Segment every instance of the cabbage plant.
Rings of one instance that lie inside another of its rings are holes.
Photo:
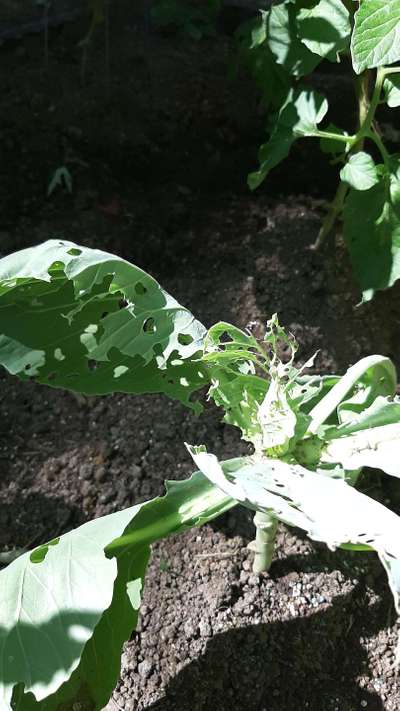
[[[53,240],[0,259],[0,364],[19,378],[90,395],[113,393],[164,393],[200,414],[205,393],[221,408],[225,422],[240,429],[249,446],[249,455],[222,462],[201,443],[185,444],[197,470],[187,480],[167,482],[165,495],[87,523],[18,557],[0,573],[0,708],[5,710],[34,711],[98,710],[105,706],[119,677],[122,646],[135,628],[152,542],[206,523],[239,503],[255,512],[254,570],[267,571],[271,563],[278,520],[304,530],[312,540],[324,542],[332,549],[340,547],[376,552],[386,570],[396,609],[400,612],[400,517],[356,488],[363,466],[377,468],[394,477],[400,476],[400,400],[396,395],[396,369],[387,357],[375,355],[362,359],[342,376],[305,374],[314,357],[301,368],[295,366],[296,342],[286,334],[275,315],[267,323],[263,339],[227,323],[218,323],[208,330],[145,272],[116,256],[59,240]]]

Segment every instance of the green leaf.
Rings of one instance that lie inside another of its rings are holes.
[[[286,99],[291,83],[289,74],[276,61],[266,41],[266,13],[262,12],[260,16],[249,21],[240,26],[236,34],[239,47],[239,61],[251,72],[266,105],[270,105],[276,109],[280,108]]]
[[[235,501],[212,484],[198,471],[188,480],[181,482],[168,482],[166,495],[140,505],[90,522],[60,537],[58,543],[49,547],[41,562],[33,562],[34,556],[26,553],[0,573],[3,598],[0,610],[0,652],[3,663],[0,684],[1,711],[56,711],[75,708],[74,703],[90,703],[89,708],[100,709],[106,704],[118,679],[122,646],[136,625],[144,574],[150,552],[149,544],[165,536],[180,532],[214,518],[235,505]]]
[[[317,54],[313,54],[301,41],[296,24],[296,17],[298,10],[297,6],[290,5],[286,3],[282,3],[273,6],[267,15],[267,41],[269,48],[279,64],[283,66],[287,73],[294,76],[300,77],[311,73],[320,62],[321,58]]]
[[[341,0],[322,0],[310,8],[301,8],[297,15],[297,23],[298,35],[305,46],[312,52],[333,62],[339,61],[338,54],[348,47],[350,38],[351,30],[350,16],[348,11]]]
[[[248,185],[253,191],[263,182],[272,169],[288,156],[291,146],[298,137],[313,136],[317,130],[317,126],[327,113],[328,107],[327,100],[317,92],[306,89],[291,91],[284,105],[279,112],[275,125],[268,142],[261,146],[259,154],[260,167],[258,171],[251,173],[248,177]]]
[[[31,692],[40,701],[55,693],[63,683],[67,681],[78,664],[84,648],[104,612],[112,602],[114,583],[117,576],[117,561],[105,558],[104,547],[116,537],[122,535],[129,522],[139,512],[140,506],[90,522],[71,532],[61,536],[57,545],[49,546],[43,562],[34,562],[29,553],[20,557],[0,573],[1,587],[3,591],[2,604],[0,608],[0,653],[3,660],[0,688],[1,709],[11,709],[12,690],[16,684],[25,684],[25,692]],[[136,579],[140,578],[142,571],[141,566],[137,571]]]
[[[362,359],[348,369],[346,373],[335,383],[328,392],[314,407],[310,412],[311,421],[308,432],[315,434],[324,422],[337,410],[339,414],[338,423],[354,419],[360,411],[372,404],[377,396],[393,396],[396,391],[397,377],[395,367],[389,358],[377,355],[372,355]]]
[[[379,182],[379,177],[376,165],[370,155],[362,151],[360,151],[352,155],[345,166],[341,169],[340,174],[341,180],[347,183],[356,190],[368,190]]]
[[[383,86],[383,90],[385,95],[386,101],[389,107],[394,108],[400,106],[400,74],[392,74],[385,78]]]
[[[352,264],[356,277],[360,284],[363,294],[363,301],[369,301],[377,290],[388,288],[394,284],[400,276],[400,180],[397,172],[393,172],[389,177],[386,173],[381,177],[379,182],[370,189],[362,191],[351,189],[344,206],[344,237],[348,247]]]
[[[78,246],[66,241],[51,240],[39,246],[18,252],[0,260],[0,309],[2,328],[0,339],[0,364],[23,379],[33,379],[44,384],[90,394],[102,394],[112,392],[163,392],[193,407],[198,407],[190,401],[190,395],[204,384],[204,371],[196,360],[201,353],[205,328],[183,307],[167,294],[151,276],[124,260],[101,251]]]
[[[297,464],[274,459],[245,457],[232,463],[220,463],[214,455],[207,453],[204,447],[187,446],[197,467],[217,486],[230,496],[249,508],[271,514],[287,524],[301,528],[307,532],[311,539],[324,542],[333,550],[343,544],[363,545],[367,544],[376,550],[387,572],[397,611],[400,615],[400,518],[381,504],[349,486],[343,478],[335,478],[322,473],[312,472]]]
[[[369,68],[373,68],[394,63],[400,60],[400,5],[399,0],[363,0],[355,14],[355,23],[351,41],[351,51],[354,70],[358,74]]]
[[[341,424],[330,427],[324,431],[324,439],[330,439],[349,435],[367,429],[400,422],[400,400],[397,398],[393,400],[387,397],[381,396],[377,396],[369,407],[364,407],[360,412],[354,412],[354,416],[350,418],[346,418]]]

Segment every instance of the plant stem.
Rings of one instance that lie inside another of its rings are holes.
[[[329,207],[328,212],[320,228],[317,239],[312,248],[317,251],[321,246],[323,242],[332,229],[338,216],[342,211],[344,203],[349,187],[346,183],[340,182],[334,198]]]
[[[274,549],[278,521],[275,517],[267,513],[256,512],[253,520],[256,527],[256,539],[248,546],[255,554],[253,565],[253,572],[258,573],[268,571],[271,565]]]
[[[370,82],[371,72],[368,70],[359,77],[355,77],[355,88],[358,104],[358,121],[359,127],[356,136],[347,138],[351,148],[351,153],[356,153],[363,150],[365,138],[373,140],[378,147],[382,155],[385,165],[388,165],[389,157],[384,145],[379,136],[373,128],[373,122],[376,110],[379,104],[386,71],[385,66],[377,69],[375,85],[372,97],[370,100]],[[342,211],[349,187],[347,184],[341,182],[338,187],[334,199],[324,220],[315,243],[312,249],[319,249],[326,237],[331,231],[335,223],[338,216]]]
[[[367,70],[359,76],[355,77],[354,83],[358,104],[358,131],[361,131],[367,119],[370,108],[369,90],[370,80],[370,72]],[[357,142],[354,147],[353,152],[358,152],[363,150],[364,144],[364,135]]]

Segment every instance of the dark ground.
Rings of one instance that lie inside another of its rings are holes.
[[[41,34],[5,43],[1,48],[0,133],[1,252],[5,253],[56,236],[115,252],[146,269],[208,326],[223,318],[244,327],[251,319],[265,321],[274,311],[299,340],[301,359],[320,349],[319,372],[341,371],[364,355],[375,352],[391,355],[399,363],[399,288],[378,296],[373,303],[356,309],[359,298],[339,236],[319,255],[311,251],[326,204],[334,189],[334,173],[308,141],[302,142],[259,192],[250,195],[244,182],[247,171],[255,166],[257,145],[262,137],[263,119],[249,80],[242,73],[231,83],[226,76],[232,42],[224,35],[192,45],[176,36],[143,35],[140,17],[130,20],[125,2],[112,13],[110,28],[110,63],[106,62],[103,28],[99,28],[82,73],[82,52],[78,45],[88,28],[83,19],[51,31],[47,69]],[[384,572],[374,557],[331,552],[306,540],[300,533],[282,527],[271,575],[253,576],[247,544],[252,538],[251,515],[237,508],[211,525],[156,546],[147,581],[140,627],[124,651],[121,681],[108,708],[134,711],[353,711],[361,709],[397,711],[400,707],[400,684],[393,665],[398,627]],[[183,442],[204,443],[223,459],[244,450],[236,432],[219,423],[219,414],[209,406],[199,419],[165,398],[117,396],[79,401],[69,394],[18,382],[2,373],[1,417],[0,549],[36,545],[95,516],[105,514],[162,493],[164,478],[184,478],[192,469]],[[319,75],[318,82],[333,98],[340,95],[339,120],[353,121],[350,87],[346,80],[332,73]],[[72,195],[59,188],[46,199],[47,186],[56,167],[66,165],[73,179]],[[375,495],[396,505],[399,492],[371,474],[370,483]]]

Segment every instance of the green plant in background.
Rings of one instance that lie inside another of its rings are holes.
[[[199,40],[206,37],[215,35],[216,20],[220,7],[220,0],[208,0],[200,2],[193,0],[156,0],[151,8],[151,19],[155,26],[161,29],[173,29],[195,40]]]
[[[343,216],[345,240],[356,276],[362,289],[364,302],[371,299],[377,290],[391,287],[400,276],[400,158],[398,154],[388,154],[376,118],[377,109],[382,102],[391,107],[400,106],[400,65],[388,66],[400,62],[400,3],[396,0],[283,0],[239,29],[241,56],[251,69],[266,101],[275,112],[268,128],[269,138],[259,151],[259,169],[249,175],[248,182],[251,189],[256,189],[267,177],[272,169],[288,156],[291,146],[299,137],[319,138],[321,150],[331,156],[333,162],[341,166],[339,187],[321,228],[316,245],[320,245],[331,230],[339,216]],[[328,100],[304,81],[324,59],[334,63],[344,61],[351,66],[358,106],[358,124],[355,131],[349,133],[327,121]]]
[[[255,511],[255,571],[263,571],[270,566],[278,520],[304,529],[312,539],[330,546],[377,552],[388,576],[396,607],[400,611],[400,517],[356,488],[362,466],[376,467],[395,477],[400,477],[400,399],[395,396],[396,374],[390,359],[380,356],[365,357],[342,376],[307,375],[303,371],[314,363],[313,357],[300,369],[294,365],[296,342],[283,331],[275,315],[268,323],[262,340],[227,323],[219,323],[208,330],[143,271],[116,256],[54,239],[39,246],[18,252],[0,261],[0,364],[19,378],[87,394],[162,392],[200,413],[199,396],[206,386],[210,398],[223,410],[225,422],[241,429],[243,439],[251,445],[251,455],[221,462],[202,445],[185,445],[198,470],[187,481],[167,482],[165,496],[92,521],[20,556],[1,572],[0,639],[0,708],[22,711],[104,708],[118,679],[122,646],[136,625],[151,543],[209,521],[239,503]]]

